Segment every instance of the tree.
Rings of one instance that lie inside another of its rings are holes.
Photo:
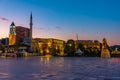
[[[4,48],[1,44],[0,46],[0,50],[3,52],[4,52]]]
[[[84,48],[83,44],[79,43],[77,49],[79,49],[84,52],[85,49]]]
[[[54,46],[53,46],[49,47],[49,49],[50,55],[57,56],[56,52],[57,54],[57,52]]]
[[[67,53],[68,56],[73,56],[75,51],[75,41],[73,40],[68,40],[66,44],[65,45],[65,51],[64,49],[65,53]]]

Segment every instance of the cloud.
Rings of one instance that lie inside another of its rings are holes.
[[[44,30],[46,28],[40,27],[35,27],[36,30]]]
[[[59,26],[54,27],[59,30],[63,29]]]
[[[0,20],[9,22],[9,19],[1,17],[0,16]]]
[[[23,24],[21,24],[21,26],[26,26]]]
[[[38,29],[43,30],[45,29],[41,27],[41,28]]]

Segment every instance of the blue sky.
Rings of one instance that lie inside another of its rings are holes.
[[[0,37],[7,37],[9,33],[9,26],[11,23],[11,21],[14,21],[16,25],[21,25],[27,27],[29,27],[29,17],[32,10],[33,16],[34,31],[33,35],[34,37],[47,38],[56,38],[64,40],[73,39],[75,40],[76,38],[76,33],[80,34],[79,35],[79,39],[84,40],[88,39],[89,40],[97,40],[101,41],[104,37],[107,38],[109,44],[112,45],[116,44],[120,44],[120,36],[119,38],[120,30],[120,4],[119,6],[120,0],[0,0]]]

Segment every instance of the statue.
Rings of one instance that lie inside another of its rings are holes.
[[[109,51],[106,39],[104,38],[102,42],[102,46],[101,57],[104,58],[110,58],[110,51]]]

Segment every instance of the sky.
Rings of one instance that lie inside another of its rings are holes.
[[[17,26],[21,26],[28,27],[29,29],[30,18],[30,14],[32,11],[33,19],[33,37],[36,38],[55,38],[63,40],[73,39],[76,40],[77,38],[76,34],[78,34],[79,40],[99,40],[101,43],[103,38],[106,38],[109,45],[113,45],[120,44],[120,35],[119,37],[120,31],[120,4],[119,6],[120,0],[0,0],[0,38],[8,37],[9,33],[9,28],[12,21],[14,21],[15,25]]]

